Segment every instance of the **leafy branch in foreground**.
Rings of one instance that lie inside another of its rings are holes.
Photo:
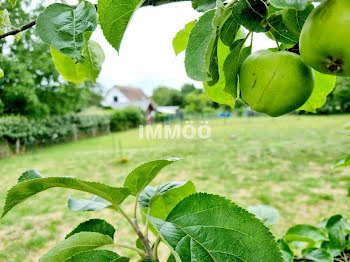
[[[126,248],[135,252],[140,256],[140,261],[159,261],[158,252],[159,245],[162,241],[168,246],[171,253],[167,261],[187,261],[191,260],[202,261],[242,261],[259,262],[265,260],[273,262],[283,262],[280,250],[272,235],[266,226],[275,223],[278,218],[278,212],[268,207],[254,207],[250,209],[257,217],[239,207],[232,202],[219,196],[201,193],[196,193],[195,186],[191,181],[179,182],[170,182],[156,188],[148,186],[163,168],[177,161],[177,159],[151,161],[140,166],[128,175],[124,183],[124,187],[113,187],[99,183],[80,180],[72,177],[43,177],[38,171],[32,170],[27,171],[19,178],[18,183],[8,192],[2,217],[6,215],[9,211],[35,194],[54,187],[59,187],[73,189],[93,194],[90,199],[69,198],[69,208],[73,211],[95,211],[106,208],[121,214],[131,226],[138,238],[135,247],[122,244],[122,238],[118,236],[118,242],[114,242],[115,229],[109,222],[99,219],[91,219],[80,224],[68,234],[63,241],[40,258],[39,262],[60,261],[68,262],[79,261],[129,261],[130,258],[122,257],[115,252],[122,248]],[[129,215],[121,206],[125,199],[130,196],[135,198],[135,207],[133,215]],[[151,242],[149,236],[151,231],[154,235],[156,240]],[[138,223],[141,214],[143,224],[142,228]],[[137,211],[140,206],[139,215]]]

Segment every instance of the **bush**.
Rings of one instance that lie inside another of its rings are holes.
[[[128,129],[137,127],[145,122],[145,117],[143,111],[137,108],[130,107],[120,110],[116,110],[113,114],[110,121],[111,127],[111,131],[115,132],[118,131],[123,131]]]

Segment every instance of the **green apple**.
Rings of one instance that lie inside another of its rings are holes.
[[[273,117],[277,117],[293,111],[301,107],[310,97],[313,90],[315,81],[314,74],[311,68],[305,64],[299,55],[286,51],[273,52],[268,50],[264,50],[253,53],[245,60],[241,67],[239,78],[241,94],[244,101],[254,110],[268,115]]]
[[[300,42],[300,52],[305,62],[316,70],[322,73],[346,77],[350,77],[350,0],[326,0],[316,8],[312,12],[305,23],[301,33]]]

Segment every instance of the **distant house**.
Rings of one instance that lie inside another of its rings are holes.
[[[145,112],[146,118],[146,122],[149,123],[155,118],[156,110],[158,106],[153,100],[146,95],[141,89],[129,87],[115,86],[109,90],[106,94],[102,102],[102,106],[111,108],[116,109],[123,109],[127,107],[135,107],[140,109]]]

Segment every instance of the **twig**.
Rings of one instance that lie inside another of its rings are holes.
[[[1,35],[0,34],[0,39],[6,38],[6,37],[11,35],[15,35],[19,33],[27,30],[35,25],[36,25],[36,21],[33,21],[29,23],[24,25],[23,26],[19,28],[8,32]]]
[[[153,254],[155,260],[158,261],[158,248],[161,241],[161,237],[159,236],[158,236],[155,242],[153,250],[154,253]]]
[[[15,35],[19,33],[27,30],[36,25],[36,20],[35,20],[26,24],[19,28],[8,32],[0,35],[0,40],[12,35]],[[171,3],[187,1],[191,1],[189,0],[145,0],[144,5],[143,3],[142,7],[149,6],[158,6]],[[97,6],[96,7],[97,9]]]
[[[147,258],[153,259],[153,252],[151,248],[148,240],[142,233],[136,221],[133,222],[120,206],[119,207],[118,205],[114,207],[117,208],[120,213],[128,222],[132,227],[135,232],[136,233],[143,244],[146,250]]]

